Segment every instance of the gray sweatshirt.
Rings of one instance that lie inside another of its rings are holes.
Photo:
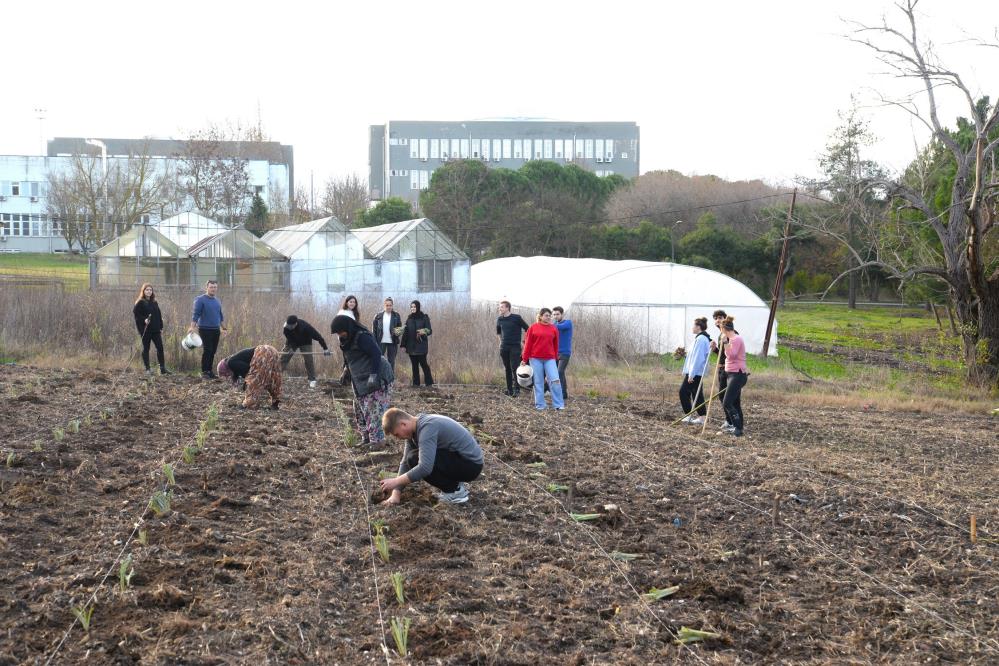
[[[432,472],[438,450],[447,450],[452,451],[474,463],[482,464],[484,460],[481,448],[470,432],[457,422],[447,416],[432,414],[418,414],[417,419],[417,428],[412,438],[407,441],[399,471],[399,475],[406,474],[412,483],[422,479]],[[413,450],[418,448],[418,465],[411,468],[407,462]]]

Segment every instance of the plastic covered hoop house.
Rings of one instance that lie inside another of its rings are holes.
[[[709,334],[717,333],[710,321],[713,311],[720,309],[735,317],[736,327],[744,339],[749,353],[760,354],[768,316],[768,306],[743,283],[716,271],[678,264],[627,260],[623,261],[543,257],[496,258],[471,267],[471,297],[474,302],[493,303],[508,299],[515,307],[528,308],[563,306],[570,317],[604,316],[631,330],[645,352],[670,353],[678,347],[688,347],[694,337],[690,330],[694,319],[703,315],[709,319]],[[776,338],[774,333],[768,354],[776,355]]]

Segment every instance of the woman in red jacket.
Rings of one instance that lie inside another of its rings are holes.
[[[539,410],[547,409],[544,394],[544,382],[546,378],[550,387],[553,407],[557,410],[562,410],[564,405],[557,363],[559,338],[557,328],[551,323],[552,311],[547,308],[542,308],[537,318],[537,323],[530,326],[527,332],[522,357],[522,365],[530,364],[533,372],[535,407]]]

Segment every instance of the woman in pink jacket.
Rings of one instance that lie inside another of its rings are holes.
[[[749,373],[746,363],[746,355],[745,344],[742,337],[735,332],[733,317],[729,316],[723,320],[721,327],[721,334],[726,338],[725,351],[725,372],[728,378],[728,383],[723,402],[723,407],[727,417],[727,421],[730,427],[723,429],[736,437],[743,437],[743,414],[741,406],[741,391],[747,382]]]

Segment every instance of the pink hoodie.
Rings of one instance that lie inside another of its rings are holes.
[[[738,335],[730,336],[725,347],[726,358],[725,359],[725,372],[747,372],[745,343],[742,337]]]

